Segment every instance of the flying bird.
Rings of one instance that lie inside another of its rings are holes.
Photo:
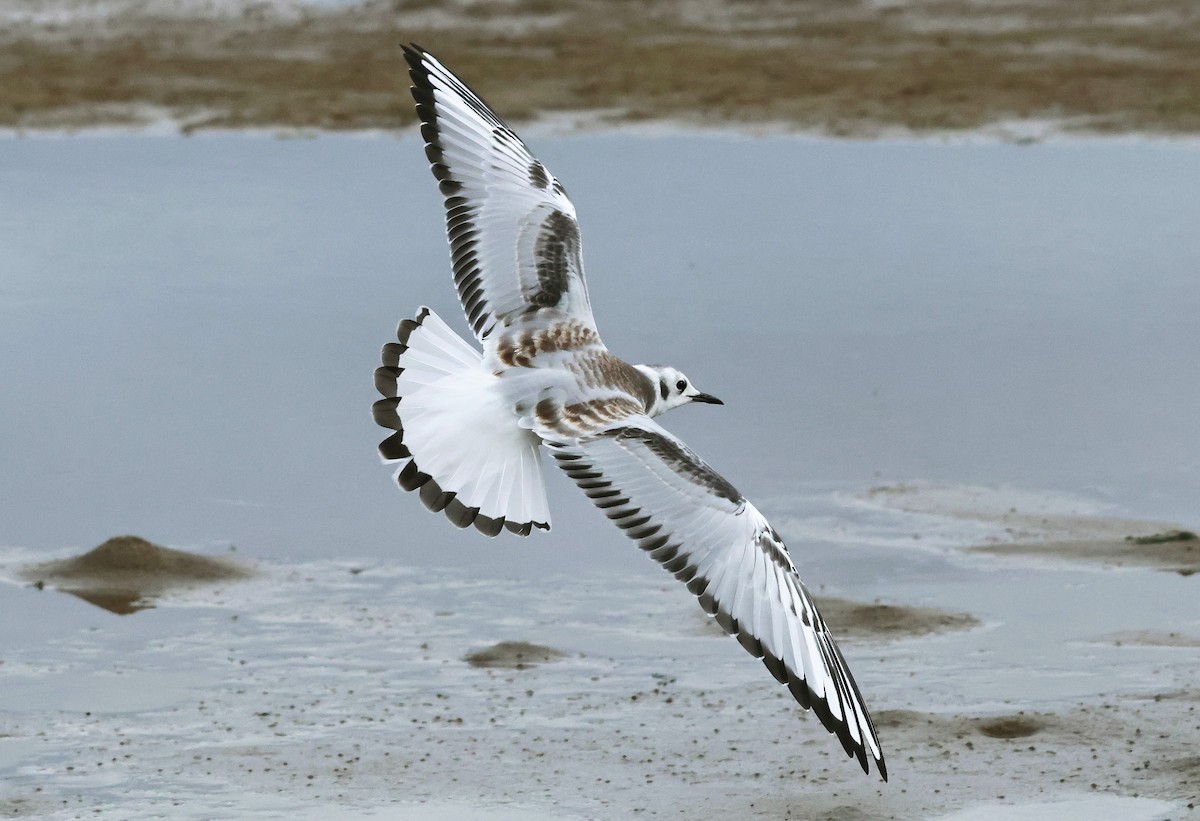
[[[877,732],[843,655],[800,578],[782,538],[752,503],[681,441],[654,420],[664,412],[691,403],[723,404],[674,367],[628,364],[607,350],[598,332],[587,293],[576,212],[563,186],[477,94],[425,49],[403,46],[427,156],[444,200],[454,279],[467,320],[482,350],[465,341],[428,307],[398,324],[397,341],[386,344],[374,380],[382,398],[373,405],[374,421],[393,432],[378,445],[383,461],[396,465],[395,481],[460,528],[471,526],[492,537],[504,530],[521,535],[551,527],[539,449],[544,447],[557,465],[619,529],[697,595],[702,608],[767,667],[803,707],[811,710],[867,773],[872,761],[883,780],[888,776]]]

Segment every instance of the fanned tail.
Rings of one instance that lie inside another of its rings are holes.
[[[482,356],[429,309],[423,306],[415,319],[402,320],[397,331],[398,340],[382,347],[382,365],[375,372],[375,386],[383,397],[372,406],[376,423],[395,432],[380,443],[378,452],[385,462],[398,464],[394,478],[405,491],[417,491],[428,509],[442,512],[460,529],[472,524],[481,532],[493,537],[503,529],[525,536],[535,527],[548,530],[550,521],[538,449],[540,441],[535,434],[518,426],[517,419],[498,387],[497,378],[482,368]]]

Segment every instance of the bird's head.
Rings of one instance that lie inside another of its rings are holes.
[[[716,397],[698,390],[687,376],[673,367],[652,365],[637,365],[636,368],[648,378],[654,386],[655,398],[653,405],[648,409],[648,415],[653,417],[673,408],[693,402],[722,405],[722,401]]]

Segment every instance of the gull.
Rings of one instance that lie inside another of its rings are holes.
[[[576,211],[562,185],[478,95],[430,53],[415,45],[403,46],[427,157],[443,196],[454,279],[467,320],[482,350],[468,343],[427,307],[399,324],[396,341],[385,344],[374,382],[383,398],[373,404],[374,421],[393,432],[378,445],[381,459],[396,466],[395,481],[460,528],[472,526],[491,537],[505,530],[522,536],[551,527],[539,450],[545,447],[553,461],[624,534],[689,588],[704,609],[807,708],[869,774],[871,760],[885,782],[888,775],[876,730],[846,661],[800,577],[782,538],[750,501],[655,419],[668,410],[692,403],[723,404],[674,367],[629,364],[608,351],[597,331],[586,287]]]

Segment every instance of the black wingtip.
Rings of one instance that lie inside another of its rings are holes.
[[[414,42],[400,42],[399,45],[406,58],[411,64],[415,61],[419,63],[423,55],[427,53],[420,45]]]
[[[428,88],[428,68],[423,60],[427,52],[415,43],[400,43],[403,55],[409,67],[409,76],[413,83],[414,98],[420,89]]]

